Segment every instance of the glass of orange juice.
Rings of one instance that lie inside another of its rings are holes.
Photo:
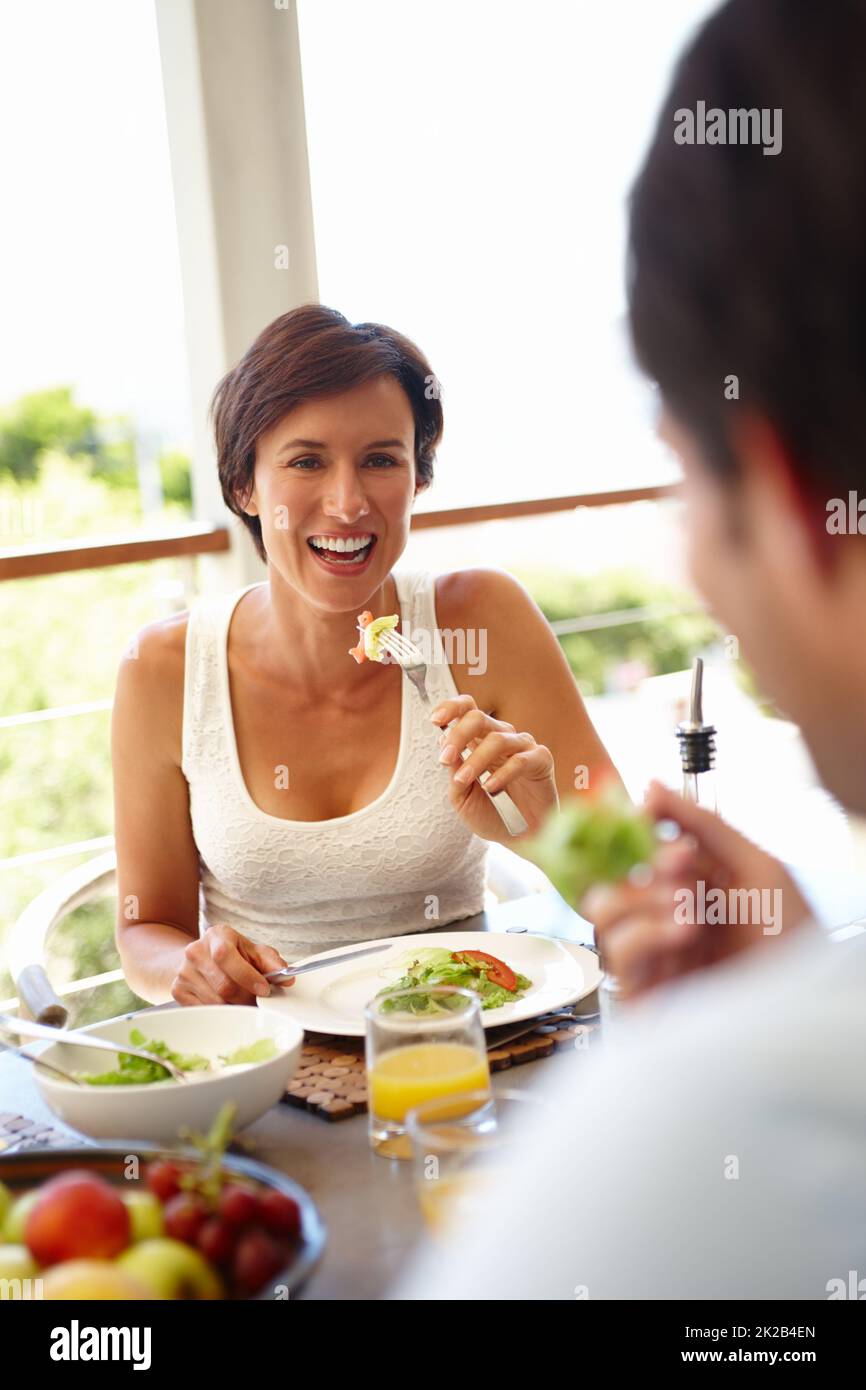
[[[407,1130],[413,1147],[416,1192],[429,1230],[437,1238],[446,1237],[473,1221],[478,1208],[516,1158],[517,1148],[550,1112],[546,1101],[523,1091],[502,1088],[494,1094],[488,1090],[425,1101],[406,1115]]]
[[[423,986],[375,998],[366,1009],[366,1059],[370,1142],[374,1150],[383,1156],[409,1159],[413,1155],[405,1123],[407,1113],[427,1100],[490,1089],[489,1069],[478,996],[469,990],[452,986]]]

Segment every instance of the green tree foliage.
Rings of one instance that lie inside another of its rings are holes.
[[[100,418],[92,409],[75,404],[72,387],[64,386],[24,395],[0,413],[0,479],[9,478],[19,482],[33,482],[39,477],[44,457],[50,453],[59,453],[71,459],[85,459],[91,475],[115,487],[135,489],[137,485],[136,451],[131,425],[124,416]]]
[[[34,480],[38,474],[41,455],[50,450],[58,450],[73,457],[82,454],[92,455],[99,447],[96,415],[93,411],[75,404],[71,387],[60,387],[25,395],[0,413],[0,476],[6,474],[19,481]]]
[[[180,561],[164,561],[0,583],[0,716],[111,698],[119,662],[136,630],[166,613],[165,587],[180,578]],[[100,709],[70,717],[0,729],[0,859],[111,835],[113,826],[110,750],[110,710]],[[52,941],[51,977],[58,982],[119,968],[113,933],[114,903],[104,900],[75,913]],[[0,871],[0,999],[13,994],[12,981],[3,967],[3,941],[8,928],[30,900],[63,873],[103,851],[92,849],[75,856],[24,865]],[[78,484],[93,501],[98,486],[69,464],[68,487]],[[106,1004],[102,1016],[112,1013]]]
[[[120,417],[111,422],[104,422],[99,439],[90,457],[89,470],[92,477],[120,490],[137,490],[138,482],[136,447],[128,423]]]
[[[167,612],[166,594],[187,578],[187,561],[164,561],[0,583],[0,717],[112,697],[118,663],[134,632]],[[112,834],[109,711],[97,709],[74,717],[0,728],[0,860]],[[37,544],[76,536],[136,529],[142,517],[138,487],[124,487],[92,473],[92,455],[72,458],[52,446],[41,453],[37,480],[28,481],[0,473],[0,545]],[[57,983],[119,967],[113,932],[114,903],[105,899],[75,912],[52,939],[51,974]],[[59,876],[100,851],[93,849],[54,860],[26,863],[0,871],[0,1000],[15,993],[10,975],[3,965],[3,937],[26,904]],[[131,994],[122,983],[70,999],[73,1019],[82,1022],[135,1007]],[[181,511],[176,503],[166,503],[167,515]]]
[[[693,607],[694,601],[680,590],[648,579],[643,574],[626,571],[606,571],[590,578],[556,570],[522,571],[520,577],[550,622],[649,608],[658,610],[660,616],[561,636],[561,644],[583,694],[598,695],[607,690],[613,669],[624,662],[641,662],[651,676],[689,668],[694,657],[719,640],[717,625],[703,612],[673,612],[669,610]]]
[[[173,502],[191,509],[192,501],[191,462],[188,456],[180,451],[171,450],[162,452],[159,459],[163,496],[166,502]]]

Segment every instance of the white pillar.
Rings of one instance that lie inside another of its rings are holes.
[[[264,570],[242,525],[225,508],[219,487],[207,410],[216,383],[269,321],[296,305],[318,300],[318,291],[297,18],[294,0],[279,7],[271,0],[156,0],[180,255],[194,423],[193,478],[195,519],[229,524],[234,538],[230,557],[201,557],[206,588],[233,588],[264,577]]]

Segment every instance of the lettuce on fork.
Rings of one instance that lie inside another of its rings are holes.
[[[383,633],[396,628],[400,620],[398,614],[373,618],[371,611],[366,610],[358,617],[357,624],[359,641],[356,647],[349,649],[349,653],[359,663],[368,660],[383,662],[388,659],[387,652],[383,652],[380,639]]]
[[[566,901],[576,907],[590,887],[597,883],[612,883],[624,879],[636,866],[651,863],[658,843],[655,825],[649,816],[635,807],[616,784],[608,784],[597,795],[582,794],[570,799],[548,818],[539,832],[522,847],[527,856],[540,867]]]

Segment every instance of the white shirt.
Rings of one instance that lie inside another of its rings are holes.
[[[273,945],[289,959],[344,943],[427,930],[481,912],[484,902],[487,844],[463,823],[448,801],[449,770],[438,763],[438,732],[413,686],[403,680],[399,753],[389,785],[372,803],[346,816],[301,822],[269,814],[252,801],[240,764],[232,714],[227,651],[229,624],[244,590],[202,600],[191,610],[186,633],[182,769],[188,784],[191,822],[200,864],[201,928],[223,921],[257,943]],[[393,573],[401,610],[402,630],[431,654],[426,687],[434,705],[458,694],[444,646],[436,647],[435,576],[420,571]],[[286,754],[292,755],[292,728],[286,730]]]
[[[546,1127],[528,1135],[522,1159],[504,1186],[491,1192],[485,1215],[453,1245],[421,1257],[391,1297],[434,1299],[827,1299],[853,1271],[866,1281],[866,935],[837,945],[805,928],[629,1009],[623,1007],[605,1045],[575,1058],[572,1072],[562,1067],[546,1093],[555,1108]]]

